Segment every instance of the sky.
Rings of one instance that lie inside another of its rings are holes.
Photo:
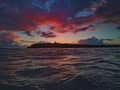
[[[34,43],[40,42],[41,41],[50,42],[54,42],[56,41],[60,43],[69,43],[90,44],[94,45],[113,44],[119,44],[120,46],[120,0],[0,0],[0,47],[5,47],[24,46],[28,46]]]

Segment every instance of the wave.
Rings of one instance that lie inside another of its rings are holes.
[[[47,90],[119,90],[120,88],[120,63],[119,58],[120,48],[74,48],[67,49],[65,48],[49,48],[45,49],[0,49],[0,89],[3,90],[9,90],[7,89],[16,90],[42,90],[40,89]]]

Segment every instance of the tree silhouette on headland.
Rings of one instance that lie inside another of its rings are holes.
[[[33,44],[27,48],[76,48],[85,47],[83,48],[92,47],[90,48],[95,47],[120,47],[120,45],[85,45],[75,44],[63,43],[65,44],[59,43],[55,41],[54,43],[44,42],[41,43],[41,42],[34,44]]]

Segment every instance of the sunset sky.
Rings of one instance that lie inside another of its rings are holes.
[[[0,47],[11,47],[16,45],[17,46],[28,46],[34,43],[36,43],[40,41],[53,42],[58,41],[56,42],[65,43],[72,43],[89,44],[93,44],[97,45],[102,44],[120,44],[120,0],[0,0]]]

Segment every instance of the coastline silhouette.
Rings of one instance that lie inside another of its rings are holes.
[[[63,43],[59,43],[55,41],[54,43],[45,42],[41,43],[41,42],[33,44],[32,45],[27,47],[28,48],[87,48],[92,47],[90,48],[99,47],[107,47],[105,48],[110,47],[120,47],[120,45],[87,45],[77,44]]]

